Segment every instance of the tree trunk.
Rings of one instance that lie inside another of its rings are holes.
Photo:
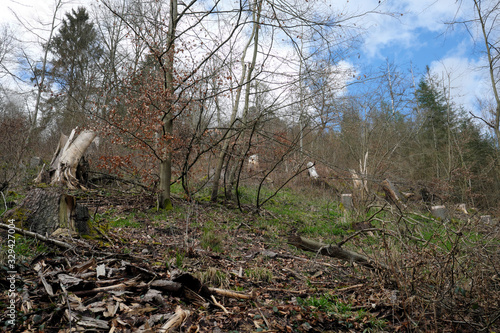
[[[49,188],[36,188],[30,191],[20,206],[6,212],[4,218],[4,222],[10,219],[14,220],[15,225],[42,235],[49,235],[59,228],[64,228],[82,234],[88,234],[90,230],[88,224],[90,216],[87,207],[78,204],[74,196],[62,193],[60,188],[51,187]]]
[[[383,190],[386,196],[386,199],[391,203],[399,207],[401,204],[404,208],[404,205],[406,201],[406,197],[400,194],[400,193],[394,185],[387,179],[385,179],[381,184]]]
[[[80,234],[89,234],[88,224],[89,218],[88,208],[78,204],[75,197],[64,193],[64,187],[51,187],[47,188],[36,188],[30,191],[20,206],[6,213],[7,218],[14,219],[16,223],[20,221],[21,227],[43,235],[51,234],[59,228],[69,229]],[[71,189],[80,188],[85,189],[86,175],[85,169],[88,164],[83,155],[96,136],[96,132],[85,130],[76,136],[76,127],[68,137],[62,133],[48,171],[42,170],[34,183],[62,184]]]
[[[96,136],[95,132],[86,130],[82,131],[75,139],[76,129],[75,127],[68,138],[62,133],[47,174],[43,175],[44,171],[39,174],[34,183],[46,182],[53,184],[65,184],[69,189],[84,188],[85,178],[84,172],[81,172],[86,164],[84,157],[85,152]]]
[[[237,88],[235,101],[232,112],[230,122],[230,128],[226,131],[222,149],[219,156],[217,167],[215,172],[213,186],[211,194],[211,201],[214,202],[217,200],[219,187],[220,174],[222,170],[225,158],[230,144],[229,139],[232,133],[238,111],[242,88],[245,83],[245,77],[247,77],[247,88],[245,96],[244,117],[248,110],[249,92],[252,72],[255,68],[256,58],[258,47],[258,39],[261,4],[259,4],[258,9],[259,13],[256,16],[256,8],[254,8],[253,13],[254,22],[253,25],[253,30],[248,42],[245,47],[241,59],[242,71],[238,87]],[[250,46],[253,40],[254,44],[254,51],[252,61],[248,69],[248,74],[247,71],[247,66],[245,62],[246,53]],[[232,191],[232,186],[228,189],[226,189],[226,194]]]
[[[178,17],[177,0],[170,0],[170,11],[168,27],[167,39],[166,43],[167,47],[167,51],[165,64],[163,68],[165,77],[164,88],[168,101],[167,109],[163,118],[163,124],[162,128],[163,134],[169,137],[173,137],[173,103],[172,105],[174,90],[174,62],[176,31],[176,26],[178,22]],[[160,190],[159,207],[163,209],[172,209],[172,204],[170,194],[170,187],[172,172],[172,152],[168,151],[162,158],[160,165]],[[160,65],[162,62],[160,59]]]

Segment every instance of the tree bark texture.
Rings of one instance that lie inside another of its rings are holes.
[[[77,128],[74,128],[69,137],[62,134],[50,164],[48,171],[42,170],[35,180],[35,183],[40,183],[61,184],[66,185],[69,189],[84,188],[86,181],[88,164],[84,156],[87,149],[93,141],[97,134],[92,131],[84,130],[75,137]]]
[[[88,224],[90,216],[87,207],[78,204],[74,196],[62,193],[59,188],[35,188],[29,192],[19,207],[14,208],[5,213],[4,220],[14,219],[16,225],[20,224],[23,229],[29,230],[42,235],[49,235],[59,228],[65,228],[80,234],[88,234],[90,230]]]
[[[86,163],[83,157],[85,152],[96,136],[96,132],[83,130],[75,139],[76,129],[74,129],[68,139],[61,133],[61,138],[51,163],[49,170],[50,180],[52,184],[64,184],[71,189],[82,187],[82,180],[77,177],[82,178],[77,169]]]

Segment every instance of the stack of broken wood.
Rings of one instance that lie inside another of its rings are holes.
[[[72,255],[70,250],[61,255],[44,254],[35,258],[30,264],[32,274],[23,274],[22,291],[15,307],[24,313],[23,318],[18,320],[15,328],[21,331],[55,330],[61,332],[71,331],[84,332],[90,331],[121,332],[170,332],[184,325],[189,327],[188,317],[192,314],[183,304],[195,304],[206,309],[214,307],[227,311],[217,299],[221,296],[242,299],[252,299],[253,295],[238,293],[233,291],[207,287],[191,274],[178,271],[159,273],[140,266],[146,266],[146,258],[121,254],[86,252],[88,260],[82,263],[77,261],[81,256]],[[63,326],[66,330],[58,330]]]

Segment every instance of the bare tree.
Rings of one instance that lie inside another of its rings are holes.
[[[158,7],[154,10],[143,11],[141,3],[137,2],[137,11],[134,16],[120,13],[108,2],[104,2],[105,6],[124,22],[136,39],[145,45],[148,51],[148,57],[139,59],[138,64],[149,66],[160,75],[162,82],[162,92],[157,96],[163,96],[162,105],[151,104],[150,107],[157,108],[161,115],[160,120],[161,125],[156,137],[171,146],[156,149],[154,145],[148,145],[159,162],[160,170],[159,183],[160,207],[166,208],[171,206],[170,195],[170,185],[172,178],[172,151],[171,147],[175,134],[174,122],[182,117],[182,113],[189,108],[188,104],[195,101],[191,100],[196,94],[188,93],[194,90],[200,82],[204,82],[204,68],[230,39],[239,26],[239,19],[236,17],[236,23],[227,36],[219,37],[216,43],[211,44],[205,55],[196,54],[196,61],[188,62],[189,56],[184,57],[180,54],[185,51],[192,52],[190,43],[198,43],[198,47],[204,48],[199,29],[208,34],[208,30],[203,23],[219,13],[225,13],[229,15],[241,16],[238,11],[223,12],[218,9],[219,1],[215,2],[213,6],[208,9],[197,7],[196,1],[185,3],[171,0],[167,2],[146,3]],[[135,66],[130,72],[137,73]],[[145,28],[139,29],[142,24]]]
[[[500,31],[499,24],[500,5],[497,1],[481,0],[473,0],[472,3],[475,17],[461,21],[457,20],[449,24],[463,24],[470,33],[472,37],[478,36],[477,45],[482,45],[481,48],[486,55],[487,63],[487,68],[493,99],[493,105],[489,111],[490,114],[480,117],[471,113],[471,116],[479,119],[492,130],[496,138],[498,147],[500,147],[500,94],[499,90],[500,56]],[[461,0],[458,5],[463,8],[470,3]],[[479,33],[475,33],[476,29]]]
[[[498,76],[500,68],[499,65],[500,57],[498,27],[497,20],[500,13],[500,3],[496,2],[489,2],[478,0],[474,0],[474,6],[476,10],[477,17],[481,30],[485,49],[488,61],[488,68],[491,86],[494,95],[495,107],[492,113],[493,119],[492,121],[485,121],[486,124],[493,129],[496,137],[498,146],[500,147],[500,100],[498,82],[499,78]],[[490,4],[488,5],[482,6],[485,4]]]

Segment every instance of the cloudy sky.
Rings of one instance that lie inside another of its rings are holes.
[[[360,61],[352,60],[358,67],[362,62],[368,67],[381,67],[388,61],[395,64],[401,70],[412,68],[417,73],[421,75],[425,72],[426,66],[430,67],[432,73],[447,83],[451,88],[453,98],[456,103],[464,106],[469,109],[474,108],[476,104],[476,96],[484,97],[485,91],[488,91],[488,79],[484,70],[478,69],[485,64],[485,55],[482,51],[481,44],[475,47],[473,35],[478,31],[466,30],[464,26],[459,24],[451,25],[450,22],[468,20],[472,19],[474,11],[471,0],[460,3],[455,0],[401,0],[399,1],[384,1],[378,8],[379,12],[393,13],[393,15],[372,14],[362,18],[361,25],[367,29],[364,35]],[[369,10],[369,6],[376,6],[377,1],[350,1],[362,5],[359,10]]]
[[[394,63],[402,72],[412,67],[416,75],[422,75],[427,65],[432,71],[450,83],[454,101],[468,108],[473,108],[477,96],[484,96],[487,92],[487,80],[478,67],[484,64],[484,55],[479,48],[474,46],[471,35],[460,25],[451,26],[446,22],[473,18],[473,9],[471,4],[462,4],[460,8],[456,0],[391,0],[387,1],[369,0],[323,0],[347,16],[370,12],[371,14],[360,16],[350,23],[356,24],[361,34],[361,45],[355,57],[346,60],[361,74],[368,68],[382,68],[387,62]],[[18,25],[16,15],[29,25],[40,27],[39,22],[50,22],[56,0],[0,0],[0,22],[6,22],[13,26]],[[68,0],[59,12],[59,20],[70,9],[80,4],[88,4],[97,0]],[[18,31],[22,31],[24,27],[17,27]]]

